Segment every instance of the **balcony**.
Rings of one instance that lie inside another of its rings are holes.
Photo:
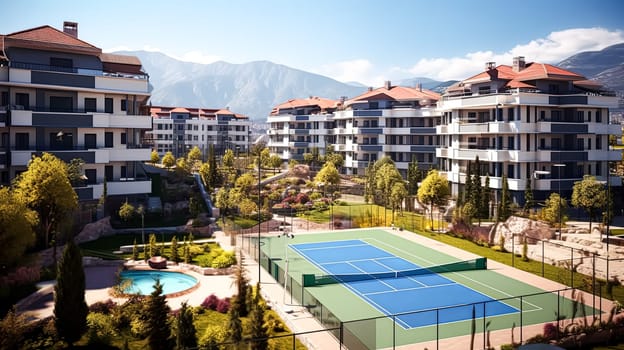
[[[129,128],[152,129],[152,116],[126,115],[117,115],[106,113],[85,112],[84,110],[76,110],[61,112],[50,111],[50,109],[36,109],[36,111],[30,110],[15,109],[11,111],[11,126],[57,127],[75,127],[92,128],[96,127],[111,128]]]
[[[131,178],[126,178],[124,179],[119,179],[115,181],[107,181],[107,195],[127,195],[151,193],[151,180],[144,178],[139,179]],[[74,189],[78,195],[80,200],[91,200],[98,199],[102,196],[104,188],[103,182],[99,184],[94,184],[76,188]]]
[[[33,155],[39,156],[44,152],[50,153],[67,163],[76,158],[82,158],[86,163],[97,164],[105,164],[116,161],[146,161],[150,159],[151,151],[151,147],[139,148],[143,146],[136,146],[133,149],[131,146],[127,148],[114,148],[86,149],[83,147],[75,147],[71,149],[42,149],[20,150],[11,150],[11,165],[16,166],[27,166]]]

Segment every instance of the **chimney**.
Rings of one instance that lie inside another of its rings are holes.
[[[488,71],[496,68],[496,63],[494,62],[486,62],[485,66],[485,70]]]
[[[515,72],[519,72],[523,70],[526,67],[525,58],[524,56],[518,56],[513,58],[513,71]]]
[[[417,86],[418,91],[422,92],[422,84],[420,83],[418,83]]]
[[[78,38],[78,24],[77,22],[73,22],[65,21],[63,25],[63,32],[72,36],[75,38]]]
[[[370,92],[373,91],[373,87],[368,87],[368,91]]]
[[[390,88],[391,90],[391,81],[389,80],[384,82],[385,88],[389,90]]]

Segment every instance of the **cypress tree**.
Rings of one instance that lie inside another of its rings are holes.
[[[138,249],[136,239],[134,239],[132,254],[132,260],[138,260],[139,253],[138,255]]]
[[[55,327],[60,338],[70,344],[78,340],[84,334],[87,329],[87,320],[88,308],[85,299],[85,276],[82,263],[82,256],[80,250],[71,239],[66,245],[60,262],[57,267],[57,282],[54,289],[54,321]]]
[[[499,203],[498,210],[498,220],[503,221],[507,220],[511,215],[511,211],[510,207],[511,203],[511,197],[509,192],[508,185],[507,176],[503,173],[502,184],[502,188],[501,199]]]
[[[226,328],[226,335],[227,333],[226,341],[232,343],[236,349],[242,340],[243,329],[242,326],[242,322],[239,316],[237,309],[233,307],[231,307],[228,312],[228,322]]]
[[[255,350],[264,350],[268,348],[268,330],[265,324],[264,318],[265,310],[265,306],[260,296],[260,283],[257,283],[256,289],[256,293],[254,297],[250,317],[250,334],[251,340],[250,345],[250,349]]]
[[[472,192],[473,190],[472,165],[470,161],[468,163],[466,176],[465,177],[465,186],[463,194],[463,203],[467,203],[470,202],[473,196]]]
[[[183,302],[179,313],[176,319],[176,348],[180,350],[192,348],[197,348],[197,342],[196,329],[193,322],[193,313],[188,306],[186,302]]]
[[[163,350],[170,349],[169,339],[171,334],[168,322],[168,316],[170,309],[167,304],[165,296],[162,293],[163,289],[159,279],[157,279],[154,286],[154,290],[147,299],[145,313],[146,311],[146,326],[148,337],[148,343],[151,350]]]
[[[178,249],[177,238],[178,237],[174,236],[171,241],[171,247],[170,245],[171,251],[171,257],[170,257],[173,262],[178,263],[180,259],[179,258]]]
[[[237,294],[233,301],[232,308],[236,308],[240,317],[246,317],[249,311],[247,307],[247,302],[248,280],[245,275],[245,271],[242,263],[243,261],[242,254],[241,252],[235,271],[235,281],[237,288]]]
[[[524,193],[525,199],[524,208],[523,208],[525,213],[528,213],[530,209],[534,206],[534,202],[531,178],[529,177],[526,184]]]
[[[485,220],[489,218],[490,210],[490,204],[491,194],[490,181],[489,174],[486,174],[485,181],[485,183],[483,187],[482,202],[481,208],[482,210],[482,216]]]

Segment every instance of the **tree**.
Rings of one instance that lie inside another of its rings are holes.
[[[215,153],[214,144],[209,145],[208,163],[208,167],[204,171],[204,182],[209,192],[220,184],[221,180],[218,170],[216,158]]]
[[[189,349],[193,349],[197,347],[197,342],[196,329],[193,322],[193,311],[188,307],[187,302],[182,302],[180,310],[178,315],[176,318],[176,349],[180,350]]]
[[[121,206],[118,213],[120,218],[124,221],[126,222],[128,221],[134,216],[135,212],[135,207],[131,204],[129,203],[127,199],[126,200]]]
[[[379,167],[375,173],[376,178],[375,179],[376,189],[383,194],[384,203],[384,207],[391,205],[394,217],[394,211],[395,207],[391,203],[391,198],[395,184],[399,183],[402,189],[397,188],[395,193],[396,197],[395,200],[402,202],[406,195],[405,185],[400,173],[393,162],[391,163],[385,163]]]
[[[215,206],[220,209],[220,211],[224,224],[225,222],[225,218],[227,215],[228,208],[230,208],[229,191],[228,189],[224,188],[220,188],[216,195],[215,202]]]
[[[544,207],[541,211],[540,214],[541,219],[548,222],[552,225],[552,224],[559,223],[559,219],[561,218],[562,222],[565,222],[565,214],[567,207],[567,201],[563,198],[560,197],[558,193],[551,193],[549,197],[545,202]]]
[[[314,157],[312,153],[304,153],[303,155],[303,159],[304,163],[310,166],[311,166],[314,160]]]
[[[163,349],[164,350],[171,348],[169,341],[171,331],[168,322],[168,316],[170,309],[166,301],[166,297],[162,293],[163,289],[159,279],[157,279],[154,286],[154,290],[147,299],[145,309],[147,338],[150,349],[155,350]]]
[[[447,179],[441,176],[440,175],[437,170],[434,169],[429,171],[428,175],[423,181],[417,193],[418,198],[421,202],[429,204],[430,208],[431,228],[433,229],[434,225],[433,220],[433,210],[434,206],[440,206],[446,203],[447,197],[449,196],[450,192]]]
[[[489,175],[486,175],[485,180],[485,182],[482,191],[482,203],[480,207],[480,208],[482,210],[481,217],[487,220],[490,216],[490,207],[491,193],[492,191],[490,187],[490,180]]]
[[[250,349],[255,350],[264,350],[268,348],[268,339],[269,333],[264,320],[265,310],[265,305],[261,297],[259,281],[256,285],[256,292],[253,299],[253,303],[249,322],[250,328],[250,332],[249,332],[251,340],[250,345]]]
[[[338,169],[344,165],[344,160],[341,154],[331,152],[325,155],[325,162],[329,162],[333,163]]]
[[[160,161],[160,157],[157,151],[156,150],[152,150],[150,156],[150,162],[154,165]]]
[[[410,163],[408,164],[407,175],[408,186],[407,187],[408,195],[412,196],[416,195],[418,188],[418,183],[422,181],[422,177],[420,169],[418,167],[418,163],[414,157]]]
[[[69,240],[65,247],[62,257],[58,265],[57,274],[57,280],[54,289],[54,323],[59,337],[68,343],[71,344],[80,339],[87,329],[87,321],[88,307],[85,300],[85,276],[82,263],[82,256],[79,249],[73,240]]]
[[[333,186],[338,185],[340,181],[340,177],[338,172],[335,166],[332,162],[327,162],[323,167],[317,174],[314,179],[315,183],[319,184],[323,184],[324,188],[330,188],[330,191],[333,193],[331,190]]]
[[[222,158],[222,165],[227,168],[232,168],[234,164],[234,158],[235,160],[234,153],[231,149],[227,149],[224,154]]]
[[[177,238],[175,235],[171,240],[171,246],[170,244],[171,254],[170,259],[175,263],[177,264],[180,260],[180,258],[178,252],[178,247]]]
[[[535,205],[534,202],[533,191],[532,187],[531,178],[529,177],[528,176],[527,180],[524,193],[525,201],[523,209],[525,213],[528,213],[531,208]]]
[[[234,299],[231,307],[234,309],[237,309],[237,312],[240,317],[246,317],[249,311],[247,307],[247,293],[249,285],[249,281],[245,274],[245,270],[243,264],[243,258],[241,253],[238,262],[234,271],[234,276],[235,282],[237,289],[237,293]]]
[[[266,168],[270,167],[270,162],[269,164],[270,156],[270,152],[268,148],[265,148],[261,151],[260,156],[260,163],[262,167]]]
[[[572,205],[577,208],[581,208],[589,214],[589,227],[590,233],[592,226],[592,220],[595,219],[597,214],[606,207],[607,201],[607,194],[604,185],[597,181],[595,177],[590,175],[585,175],[583,179],[574,183],[571,201]]]
[[[508,180],[506,174],[503,174],[502,180],[502,184],[501,197],[500,201],[498,204],[498,210],[497,221],[506,221],[511,215],[511,196],[508,185]]]
[[[74,187],[78,187],[83,186],[84,181],[83,172],[83,167],[85,163],[83,159],[77,158],[73,158],[70,162],[67,167],[67,171],[69,180],[73,188]]]
[[[28,169],[17,178],[14,187],[14,194],[22,199],[28,207],[38,213],[39,221],[36,230],[39,248],[50,246],[50,238],[55,241],[60,230],[71,219],[70,215],[78,204],[77,196],[70,183],[66,165],[63,161],[48,153],[43,153],[42,157],[33,157],[29,164]]]
[[[228,323],[226,327],[227,328],[226,335],[226,341],[234,344],[234,348],[238,348],[236,347],[241,343],[243,331],[242,322],[238,313],[238,311],[235,307],[231,307],[228,312]]]
[[[392,209],[392,217],[394,218],[395,209],[401,210],[402,204],[404,200],[408,194],[405,184],[402,182],[396,182],[392,185],[390,197],[390,202]]]
[[[268,162],[270,167],[274,169],[274,173],[276,173],[278,168],[280,168],[283,162],[280,156],[273,154],[275,155],[271,155]]]
[[[163,166],[164,166],[168,169],[169,169],[175,165],[176,163],[175,157],[173,156],[172,152],[168,151],[169,152],[166,152],[161,161]]]
[[[202,159],[202,153],[198,146],[195,146],[188,152],[187,157],[187,162],[191,168],[191,169],[195,169],[197,165]]]
[[[37,214],[27,206],[25,200],[17,196],[7,187],[2,187],[0,190],[0,245],[2,248],[2,254],[0,254],[0,266],[13,266],[18,262],[28,248],[34,244],[36,239],[34,228],[37,224],[38,220]]]

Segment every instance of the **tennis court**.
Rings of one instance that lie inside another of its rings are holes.
[[[492,269],[481,268],[479,256],[470,261],[444,253],[437,249],[438,242],[426,242],[403,238],[382,229],[359,229],[321,233],[295,235],[294,239],[283,237],[262,237],[260,244],[262,266],[282,285],[286,284],[290,296],[284,303],[304,306],[327,327],[342,326],[345,335],[342,340],[349,349],[379,349],[472,334],[483,334],[484,342],[487,332],[521,327],[600,313],[589,301],[585,303],[569,291],[552,293],[504,275]],[[254,252],[259,248],[250,236],[250,251]]]
[[[519,311],[514,308],[443,276],[360,240],[347,240],[290,245],[292,249],[310,261],[322,270],[342,283],[356,294],[386,315],[402,314],[395,319],[403,328],[412,328],[435,324],[436,320],[434,312],[421,312],[437,308],[446,308],[439,316],[439,322],[444,323],[472,319],[472,308],[467,304],[487,302],[486,316],[495,316]],[[475,310],[475,317],[482,317],[483,309]],[[460,305],[464,306],[450,308],[449,307]]]

